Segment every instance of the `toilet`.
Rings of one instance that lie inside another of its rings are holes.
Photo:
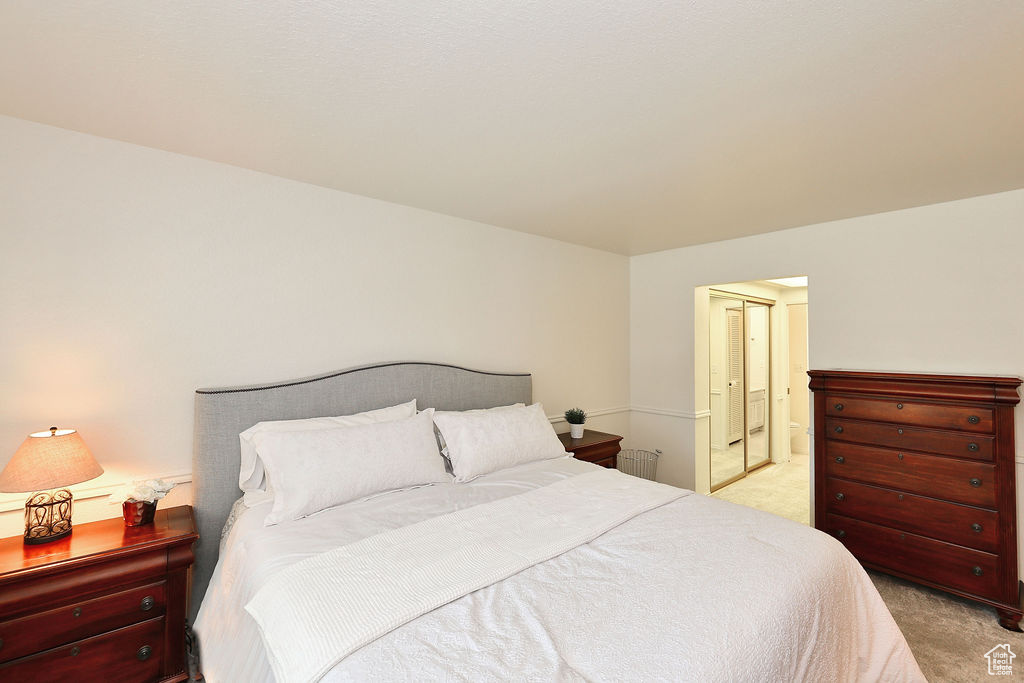
[[[801,453],[806,451],[798,445],[802,431],[800,422],[792,421],[790,423],[790,449],[791,453]]]

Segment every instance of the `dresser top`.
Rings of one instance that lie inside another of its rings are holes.
[[[937,399],[1016,404],[1020,401],[1017,390],[1023,381],[1018,377],[989,375],[962,375],[831,370],[809,370],[810,388],[815,391],[823,390],[846,393],[872,393]]]
[[[198,538],[191,506],[178,506],[165,509],[158,509],[152,524],[133,527],[126,526],[122,517],[75,525],[70,536],[53,542],[35,545],[25,545],[22,535],[0,539],[0,584],[46,573],[87,565],[118,555],[194,542]]]

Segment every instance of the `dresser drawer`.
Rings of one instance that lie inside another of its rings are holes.
[[[853,555],[863,562],[964,591],[971,594],[992,599],[1003,598],[999,593],[1000,579],[999,556],[979,551],[870,523],[833,514],[828,514],[826,531],[841,541]]]
[[[888,449],[831,441],[825,463],[825,474],[830,477],[839,477],[966,504],[992,508],[996,508],[996,466],[984,463],[911,453]]]
[[[49,650],[0,665],[0,679],[14,681],[30,681],[34,683],[65,683],[70,679],[74,681],[103,681],[107,683],[140,683],[159,680],[162,657],[164,620],[161,616],[155,619]]]
[[[166,603],[164,582],[160,582],[84,601],[73,602],[61,607],[19,618],[0,622],[0,663],[37,652],[164,614]]]
[[[895,398],[883,399],[852,397],[829,395],[826,399],[826,415],[832,417],[841,417],[928,427],[959,430],[990,434],[994,432],[994,411],[990,408],[954,406],[907,401]]]
[[[899,491],[832,478],[826,480],[826,492],[828,512],[896,528],[988,552],[998,552],[998,515],[996,511],[937,500]]]
[[[879,445],[896,448],[934,453],[978,460],[992,461],[993,455],[994,437],[980,434],[968,434],[882,423],[856,421],[829,417],[826,421],[826,435],[829,439]]]

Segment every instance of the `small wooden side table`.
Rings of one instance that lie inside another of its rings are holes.
[[[616,457],[620,450],[621,436],[613,434],[590,430],[585,430],[581,439],[572,439],[568,432],[557,435],[567,451],[571,453],[578,459],[593,463],[608,468],[616,468]]]
[[[186,680],[185,631],[189,568],[193,560],[192,545],[198,537],[191,506],[180,506],[158,510],[152,524],[128,528],[121,517],[74,526],[71,536],[46,544],[24,545],[22,536],[0,539],[0,680],[44,682],[89,681],[169,682]]]

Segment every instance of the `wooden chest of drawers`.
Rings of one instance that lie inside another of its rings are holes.
[[[1022,616],[1017,566],[1014,425],[1013,414],[1020,378],[928,375],[810,370],[810,387],[814,392],[815,526],[835,536],[866,566],[995,606],[1002,626],[1018,631]]]
[[[21,536],[0,540],[0,680],[44,682],[72,680],[89,681],[180,681],[187,678],[184,653],[186,602],[189,567],[193,559],[191,547],[197,537],[190,506],[158,510],[154,524],[128,528],[120,518],[74,526],[71,536],[49,544],[25,546]]]

